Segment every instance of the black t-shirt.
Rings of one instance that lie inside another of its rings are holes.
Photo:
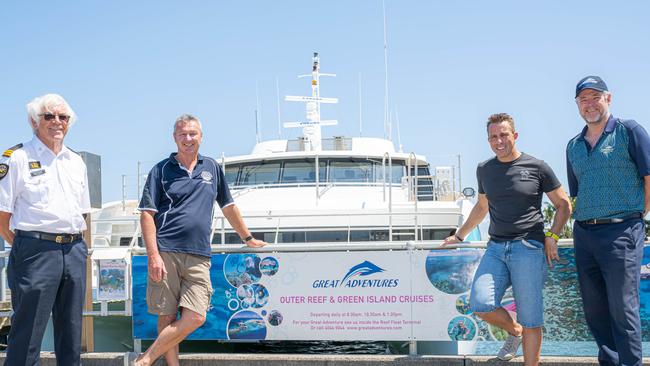
[[[543,161],[523,153],[518,159],[507,163],[500,162],[496,157],[479,164],[477,168],[477,176],[479,193],[486,194],[489,204],[490,222],[489,233],[491,240],[500,241],[530,239],[544,242],[544,226],[541,205],[543,194],[557,189],[561,184],[550,167]]]

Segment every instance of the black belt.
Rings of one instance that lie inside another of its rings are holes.
[[[79,233],[75,234],[65,234],[67,233],[55,234],[35,231],[31,231],[15,230],[16,236],[32,238],[42,240],[55,242],[59,244],[66,244],[74,242],[82,239],[82,234]]]
[[[582,221],[578,221],[578,223],[588,225],[594,225],[607,224],[620,223],[632,219],[640,219],[644,216],[640,213],[635,213],[619,218],[613,218],[595,219],[591,219]]]

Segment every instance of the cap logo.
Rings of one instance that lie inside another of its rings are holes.
[[[588,78],[582,82],[579,86],[579,88],[585,85],[586,84],[596,84],[599,82],[596,79],[592,78]]]

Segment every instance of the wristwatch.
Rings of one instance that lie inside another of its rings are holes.
[[[241,240],[243,241],[241,242],[246,243],[251,240],[255,238],[251,235],[250,235],[245,238]]]
[[[549,237],[553,238],[556,242],[560,239],[558,235],[550,231],[548,231],[545,233],[545,237]]]

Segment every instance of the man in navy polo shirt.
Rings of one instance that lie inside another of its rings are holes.
[[[214,159],[200,155],[198,151],[202,140],[201,123],[196,117],[185,114],[176,119],[173,136],[179,151],[151,168],[139,207],[141,214],[141,226],[147,250],[148,264],[147,302],[149,312],[158,315],[158,337],[145,353],[139,356],[134,353],[126,354],[128,365],[152,365],[163,353],[168,366],[179,366],[178,344],[192,332],[204,323],[212,292],[209,273],[211,252],[210,243],[214,202],[216,201],[231,225],[249,247],[262,247],[266,242],[255,239],[247,228],[230,194],[222,169]],[[181,316],[176,318],[180,307]]]
[[[650,209],[650,139],[644,128],[635,121],[613,117],[609,111],[612,98],[604,81],[599,76],[587,76],[578,82],[575,95],[578,109],[586,124],[581,133],[569,141],[567,148],[567,170],[571,197],[576,197],[574,233],[575,256],[582,299],[587,323],[599,347],[598,359],[601,365],[641,365],[642,361],[639,285],[645,230],[643,218]]]

